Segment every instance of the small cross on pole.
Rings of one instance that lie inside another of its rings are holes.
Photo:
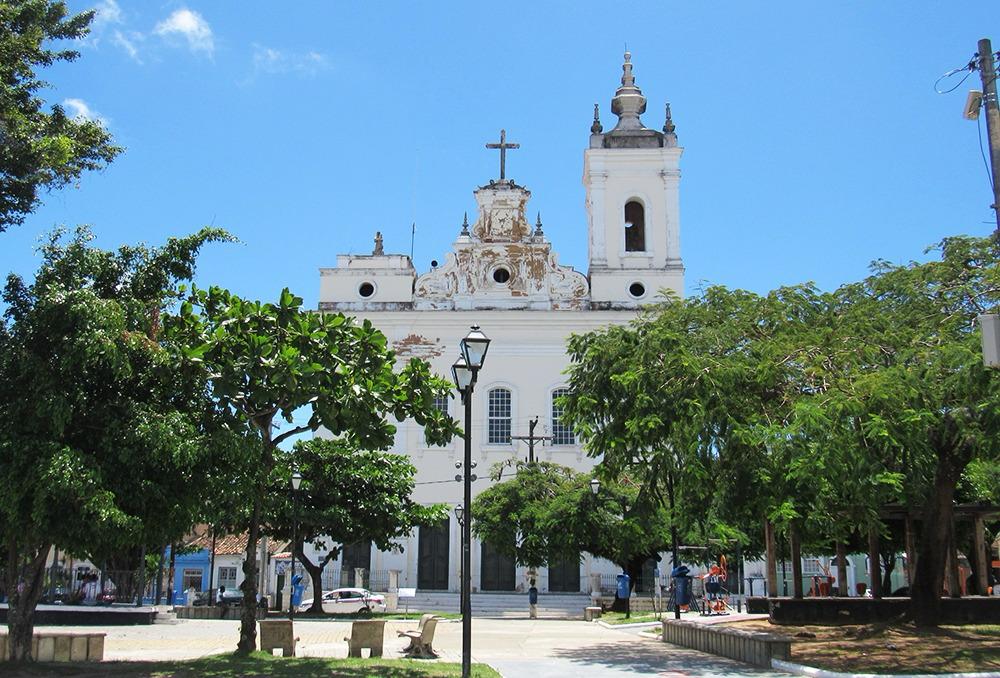
[[[492,149],[500,149],[500,179],[501,181],[505,180],[505,155],[507,149],[518,149],[521,145],[518,143],[506,143],[505,136],[505,130],[502,128],[500,135],[500,139],[499,143],[487,143],[485,148]]]

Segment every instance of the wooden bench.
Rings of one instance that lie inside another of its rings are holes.
[[[36,662],[99,662],[103,660],[106,633],[82,633],[60,632],[37,632],[33,634],[30,655]],[[8,638],[7,634],[0,634],[0,661],[6,660],[9,655]]]
[[[365,648],[370,649],[370,658],[382,657],[385,620],[362,620],[353,622],[351,636],[343,639],[349,643],[348,657],[362,657],[361,649]]]
[[[295,656],[296,639],[293,634],[293,624],[291,620],[262,620],[259,622],[260,628],[260,648],[262,652],[273,653],[273,649],[280,648],[285,657]]]
[[[400,632],[400,636],[407,636],[410,640],[410,644],[404,651],[409,657],[430,658],[435,658],[438,656],[434,651],[432,645],[434,633],[438,619],[432,616],[423,621],[423,627],[416,631],[410,631]]]

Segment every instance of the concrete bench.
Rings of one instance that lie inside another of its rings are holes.
[[[433,650],[432,644],[435,630],[438,619],[432,617],[424,622],[423,628],[417,631],[405,631],[400,634],[410,639],[410,644],[404,651],[409,657],[430,658],[435,658],[439,655]]]
[[[349,643],[348,656],[361,658],[363,648],[369,648],[371,658],[382,657],[383,653],[383,645],[385,620],[362,620],[353,622],[351,636],[343,639]]]
[[[584,608],[584,619],[589,622],[601,617],[603,611],[601,607],[591,607],[589,606]]]
[[[106,633],[37,632],[33,634],[31,649],[31,657],[38,662],[99,662],[103,660]],[[0,657],[4,660],[9,656],[8,637],[5,633],[0,635]]]
[[[260,628],[260,649],[264,652],[273,653],[273,649],[280,648],[285,657],[295,656],[295,646],[298,639],[293,636],[293,624],[291,620],[263,620],[259,622]]]
[[[410,631],[397,631],[397,637],[407,637],[409,640],[409,645],[403,649],[403,652],[409,653],[415,649],[415,644],[414,637],[412,636]],[[422,631],[427,621],[435,617],[431,612],[427,614],[424,614],[420,617],[416,631],[418,636]]]
[[[788,637],[775,634],[740,630],[735,628],[672,619],[662,621],[663,632],[662,640],[668,643],[726,657],[764,668],[770,668],[772,659],[789,661],[792,640]]]

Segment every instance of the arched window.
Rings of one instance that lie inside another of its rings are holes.
[[[562,422],[563,409],[558,403],[559,398],[568,394],[568,389],[563,388],[553,390],[551,398],[551,419],[552,445],[575,445],[575,437],[572,428]]]
[[[645,251],[645,229],[644,208],[642,204],[635,200],[628,201],[624,208],[625,234],[625,250],[628,252],[640,252]]]
[[[511,445],[511,427],[512,405],[511,391],[505,388],[498,387],[488,391],[488,444],[501,445]]]

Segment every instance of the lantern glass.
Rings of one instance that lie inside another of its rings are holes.
[[[490,339],[483,334],[478,325],[473,325],[470,332],[461,342],[461,350],[467,365],[471,368],[476,369],[480,369],[483,365],[490,342]]]
[[[464,358],[460,356],[452,366],[452,370],[453,380],[460,392],[467,392],[472,382],[473,374],[471,369],[469,369],[468,364]]]

